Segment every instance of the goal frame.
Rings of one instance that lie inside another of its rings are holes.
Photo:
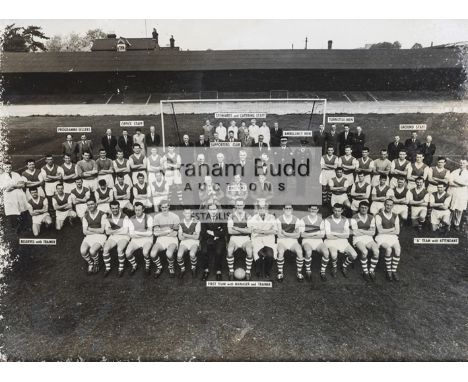
[[[280,98],[276,99],[266,98],[244,99],[218,99],[191,99],[169,100],[160,100],[161,131],[162,144],[163,152],[167,151],[166,150],[165,138],[164,115],[164,108],[165,104],[171,104],[194,103],[206,103],[210,102],[214,103],[229,102],[290,102],[310,102],[311,104],[315,102],[323,102],[323,117],[322,124],[325,125],[326,121],[327,99],[323,98]]]

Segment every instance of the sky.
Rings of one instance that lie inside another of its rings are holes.
[[[14,23],[19,26],[40,25],[47,36],[66,35],[72,32],[83,34],[89,29],[100,28],[107,33],[114,33],[118,36],[129,37],[151,37],[152,28],[157,27],[161,47],[169,44],[169,37],[173,34],[177,45],[183,50],[228,49],[300,49],[304,49],[307,36],[309,49],[327,49],[327,40],[333,40],[333,49],[352,49],[362,47],[368,44],[384,41],[400,41],[402,48],[410,48],[416,42],[429,47],[432,41],[434,45],[464,41],[468,41],[468,20],[244,20],[157,20],[153,19],[115,20],[45,20],[9,19],[11,20],[0,20],[0,29],[9,24]]]

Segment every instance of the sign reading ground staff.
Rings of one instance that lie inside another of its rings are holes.
[[[458,245],[459,243],[459,239],[457,238],[414,238],[414,244],[443,244],[447,245],[448,244],[453,244]]]
[[[328,123],[354,123],[354,117],[352,116],[348,116],[344,117],[328,117]]]
[[[91,131],[91,127],[57,127],[57,133],[90,133]]]
[[[425,124],[400,124],[399,127],[400,130],[425,130],[427,129],[427,125]]]
[[[143,127],[144,125],[144,121],[120,121],[120,127]]]
[[[206,284],[207,287],[252,287],[271,288],[272,286],[272,282],[270,281],[207,281]]]
[[[283,136],[288,137],[311,137],[312,135],[312,131],[296,130],[298,131],[283,131]]]
[[[19,243],[22,245],[56,245],[56,239],[32,239],[20,238]]]
[[[221,118],[219,119],[226,118],[234,118],[232,119],[241,118],[258,118],[262,119],[266,118],[267,114],[262,112],[258,113],[256,112],[232,112],[228,113],[215,113],[215,118]]]

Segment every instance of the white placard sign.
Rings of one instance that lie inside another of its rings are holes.
[[[270,281],[207,281],[206,284],[207,287],[253,287],[268,288],[272,288],[272,282]]]
[[[120,127],[143,127],[144,125],[144,121],[120,121]]]
[[[91,131],[91,127],[57,127],[57,133],[90,133]]]
[[[215,118],[223,119],[227,119],[232,118],[232,119],[241,118],[258,118],[262,119],[266,118],[267,114],[263,112],[224,112],[226,113],[221,112],[219,113],[215,113]]]
[[[344,117],[328,117],[328,123],[354,123],[354,116],[346,116]]]
[[[458,245],[459,243],[459,239],[457,238],[414,238],[414,244],[443,244],[448,245],[446,244]]]
[[[19,243],[22,245],[56,245],[56,239],[51,239],[27,238],[20,238]]]
[[[288,137],[312,137],[312,131],[298,130],[296,131],[283,131],[283,136]]]
[[[420,131],[420,130],[424,131],[427,129],[427,125],[425,124],[400,124],[399,127],[400,130],[413,130]]]
[[[210,147],[241,147],[241,142],[210,142]]]

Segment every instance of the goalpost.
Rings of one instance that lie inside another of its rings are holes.
[[[188,134],[192,141],[197,140],[199,134],[203,133],[202,127],[207,119],[216,128],[221,121],[227,129],[231,121],[235,121],[238,128],[243,121],[248,128],[254,118],[259,127],[264,121],[271,129],[276,121],[292,144],[299,145],[300,140],[306,139],[310,142],[312,135],[312,130],[317,128],[321,124],[325,124],[327,99],[296,98],[271,98],[269,99],[197,99],[175,100],[160,100],[160,107],[163,151],[169,142],[180,143],[184,134]]]

